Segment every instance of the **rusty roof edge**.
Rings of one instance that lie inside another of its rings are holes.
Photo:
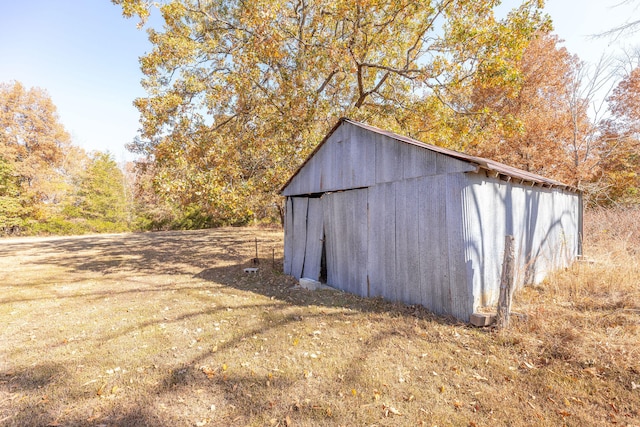
[[[583,193],[580,189],[570,185],[501,163],[488,159],[474,156],[419,141],[412,138],[408,137],[363,123],[355,121],[345,117],[341,117],[338,121],[318,145],[314,149],[296,171],[279,190],[280,195],[330,137],[342,124],[346,122],[359,127],[393,139],[426,149],[476,165],[477,172],[482,169],[521,180],[523,182],[530,182],[541,186],[556,187],[560,187],[578,193]]]

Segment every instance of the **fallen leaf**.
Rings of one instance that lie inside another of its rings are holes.
[[[385,417],[389,417],[389,415],[402,416],[402,414],[395,408],[391,406],[383,405],[383,409]]]
[[[104,388],[106,387],[106,383],[103,384],[103,385],[99,387],[96,393],[98,396],[102,396],[104,392]]]
[[[212,369],[211,368],[207,366],[203,366],[202,368],[201,366],[201,371],[210,379],[214,377],[216,373],[216,370]]]
[[[488,378],[480,376],[478,373],[475,373],[471,376],[475,379],[481,381],[488,381]]]
[[[356,397],[357,393],[356,389],[352,389],[351,392],[354,397],[355,395]]]

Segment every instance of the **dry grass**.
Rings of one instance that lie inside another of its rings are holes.
[[[333,291],[310,292],[291,288],[295,283],[272,268],[272,247],[281,259],[280,231],[237,229],[67,238],[5,240],[0,248],[0,411],[0,425],[15,426],[122,425],[179,426],[339,426],[453,425],[457,426],[604,425],[640,425],[640,245],[637,232],[640,216],[636,210],[611,220],[607,211],[588,216],[586,250],[594,263],[581,263],[540,285],[517,293],[516,309],[529,315],[507,332],[477,329],[432,315],[419,308],[363,299]],[[256,236],[260,239],[261,267],[259,274],[244,274],[242,268],[250,265]]]

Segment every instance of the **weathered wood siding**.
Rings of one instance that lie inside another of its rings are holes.
[[[555,189],[525,186],[477,174],[467,174],[463,193],[464,207],[464,221],[465,257],[469,265],[475,303],[475,307],[496,303],[498,297],[502,258],[504,250],[504,235],[514,235],[516,254],[516,283],[520,285],[541,282],[551,270],[568,266],[578,256],[581,211],[579,195],[572,192]]]

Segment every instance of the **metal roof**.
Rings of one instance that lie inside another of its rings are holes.
[[[520,181],[520,183],[540,186],[549,188],[556,187],[566,189],[575,192],[580,192],[580,190],[570,185],[501,163],[485,158],[473,156],[445,148],[425,143],[414,139],[346,118],[341,118],[296,171],[282,187],[280,191],[282,192],[319,149],[339,127],[345,122],[387,137],[451,157],[473,164],[477,167],[478,171],[485,170],[489,176],[499,177],[508,181],[513,180]]]

